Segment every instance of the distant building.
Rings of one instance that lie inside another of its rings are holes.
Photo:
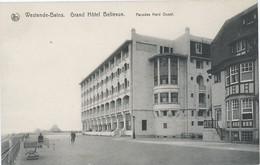
[[[214,81],[212,88],[212,101],[213,117],[217,122],[216,127],[218,127],[218,134],[214,134],[222,140],[225,140],[243,142],[253,141],[257,142],[259,138],[259,90],[258,73],[259,75],[258,60],[258,21],[257,4],[226,21],[216,36],[212,44],[212,48],[213,52],[212,57],[212,69],[208,71],[213,75]]]
[[[53,125],[50,130],[52,132],[60,132],[61,131],[59,127],[57,125]]]
[[[169,137],[189,135],[202,136],[204,120],[211,119],[211,82],[208,76],[207,70],[211,69],[211,60],[210,55],[211,45],[211,40],[204,38],[191,35],[189,28],[186,28],[185,34],[174,40],[169,40],[141,35],[136,33],[135,29],[132,30],[132,35],[131,40],[127,40],[106,59],[80,83],[81,87],[81,95],[82,101],[81,112],[83,128],[83,133],[93,135],[107,135],[112,136],[119,135],[123,136],[127,135],[131,135],[135,132],[136,136],[165,136]]]

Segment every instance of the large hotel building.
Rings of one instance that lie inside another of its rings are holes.
[[[138,136],[163,137],[170,137],[187,136],[202,137],[204,126],[204,120],[211,119],[211,82],[207,72],[211,67],[211,49],[210,45],[212,40],[191,35],[189,28],[185,28],[185,34],[174,40],[168,40],[137,34],[134,28],[132,29],[131,36],[131,40],[127,40],[120,46],[92,72],[80,83],[81,87],[82,109],[81,113],[83,128],[83,134],[93,135],[122,136],[131,136],[134,134]]]
[[[202,137],[206,141],[259,142],[259,117],[258,44],[258,17],[257,4],[229,19],[225,22],[213,41],[209,39],[191,35],[189,28],[185,28],[185,33],[174,41],[141,35],[136,33],[135,29],[132,30],[131,39],[126,41],[80,83],[81,87],[82,109],[81,113],[83,128],[83,134],[91,135],[124,136],[176,137]]]

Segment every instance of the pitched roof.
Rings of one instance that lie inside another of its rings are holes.
[[[252,35],[257,35],[258,31],[258,24],[256,23],[252,25],[248,26],[243,25],[241,16],[242,17],[254,10],[257,10],[257,3],[244,11],[225,21],[225,22],[213,41],[212,44],[212,65],[213,69],[215,67],[226,60],[232,57],[233,57],[230,51],[230,49],[229,45],[234,42],[247,36]]]

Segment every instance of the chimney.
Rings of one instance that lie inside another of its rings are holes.
[[[190,34],[190,28],[188,27],[185,28],[185,33],[188,34]]]
[[[136,32],[135,28],[132,28],[131,32],[131,36],[132,40],[133,40],[136,33]]]
[[[136,32],[135,28],[132,28],[131,32],[133,33],[137,33]]]

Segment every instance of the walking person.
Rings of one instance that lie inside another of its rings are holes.
[[[44,139],[42,133],[40,133],[40,135],[38,137],[38,143],[40,148],[42,148],[43,141]]]
[[[72,131],[71,134],[71,143],[74,143],[75,142],[75,138],[76,136],[75,132]]]

